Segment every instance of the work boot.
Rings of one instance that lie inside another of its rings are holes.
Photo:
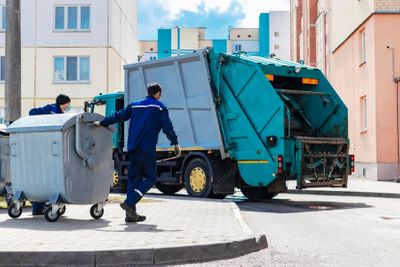
[[[136,210],[135,206],[133,207],[130,206],[126,203],[124,202],[120,204],[120,206],[121,208],[126,211],[126,218],[129,218],[129,222],[134,222],[143,221],[147,218],[146,217],[138,215],[136,212]]]
[[[145,220],[146,218],[146,216],[139,215],[135,210],[134,212],[134,216],[130,216],[132,215],[130,213],[129,216],[127,211],[126,214],[125,222],[140,222]]]

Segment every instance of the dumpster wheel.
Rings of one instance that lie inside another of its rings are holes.
[[[45,219],[50,222],[54,222],[58,220],[61,215],[58,209],[55,213],[52,212],[52,208],[51,206],[47,208],[46,207],[44,214]]]
[[[18,210],[17,207],[16,203],[11,203],[13,204],[10,204],[7,211],[8,211],[8,215],[12,218],[19,218],[17,217],[21,216],[22,212],[22,205]]]
[[[98,204],[94,204],[94,206],[93,204],[90,210],[90,215],[95,219],[99,219],[103,216],[104,212],[104,210],[102,207],[99,211],[98,206]]]

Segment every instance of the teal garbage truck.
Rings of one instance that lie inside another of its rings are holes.
[[[85,102],[85,108],[92,112],[98,112],[101,105],[105,116],[116,111],[133,101],[143,98],[146,94],[146,83],[157,82],[162,85],[162,100],[167,106],[182,148],[182,157],[173,159],[173,152],[167,139],[161,134],[157,144],[158,172],[158,180],[156,187],[165,194],[173,194],[185,187],[189,195],[199,197],[210,197],[221,198],[233,193],[235,188],[239,188],[245,196],[251,199],[271,198],[287,190],[286,180],[296,180],[298,189],[313,187],[346,187],[349,174],[354,170],[354,156],[349,154],[348,123],[347,108],[320,70],[309,66],[281,59],[250,56],[244,53],[231,54],[215,53],[211,48],[186,55],[127,65],[124,67],[125,75],[124,92],[97,95],[93,100]],[[121,124],[115,126],[113,141],[114,150],[113,155],[115,165],[114,180],[116,190],[123,191],[126,187],[126,180],[129,162],[129,156],[125,149],[127,125]]]

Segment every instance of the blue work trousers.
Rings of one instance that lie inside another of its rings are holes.
[[[151,154],[147,152],[140,149],[135,149],[137,150],[130,151],[129,155],[130,159],[130,165],[128,173],[127,196],[125,202],[129,206],[136,210],[136,205],[147,191],[153,187],[156,182],[157,176],[156,161],[156,157],[155,153]]]

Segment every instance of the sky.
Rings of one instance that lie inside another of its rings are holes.
[[[226,39],[228,34],[228,26],[239,27],[250,27],[258,28],[258,18],[260,13],[276,10],[289,10],[290,6],[290,0],[137,0],[138,10],[138,22],[139,40],[157,40],[157,28],[169,28],[177,26],[184,27],[207,27],[206,34],[206,39]]]

